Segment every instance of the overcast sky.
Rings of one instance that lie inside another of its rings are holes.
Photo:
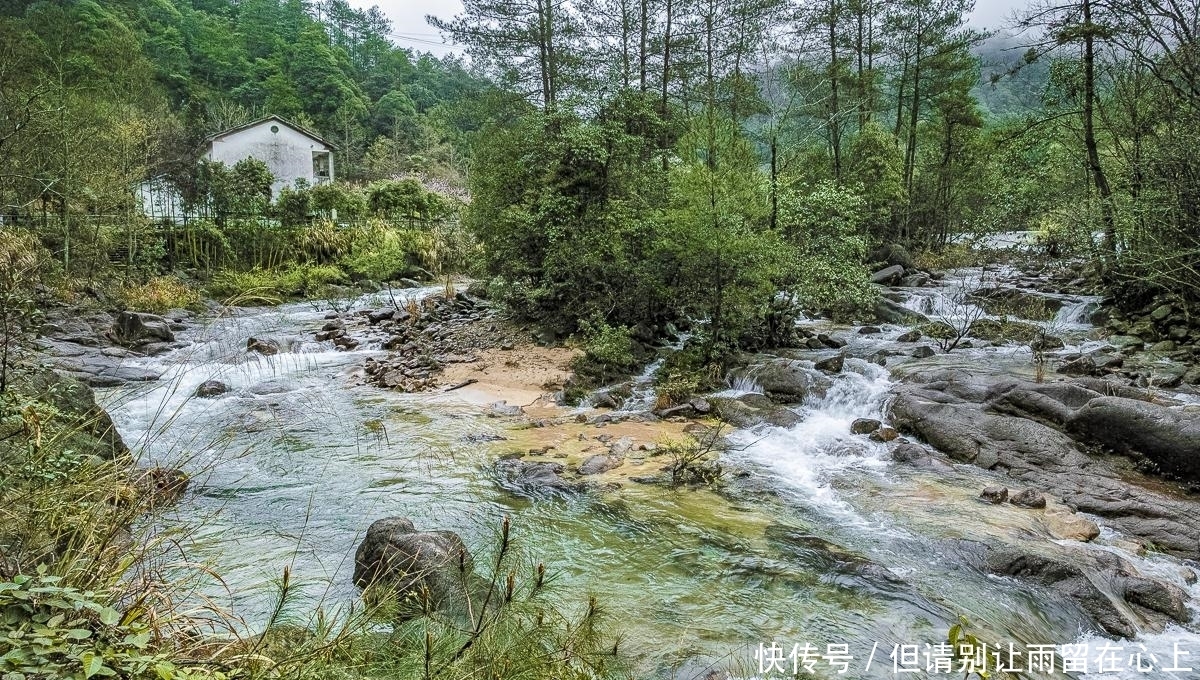
[[[429,51],[439,55],[454,51],[454,47],[443,44],[437,31],[425,22],[425,15],[432,14],[445,18],[449,18],[462,11],[461,0],[351,0],[352,4],[361,7],[379,6],[393,22],[394,42],[421,51]],[[972,16],[972,23],[979,28],[998,28],[1011,14],[1014,8],[1026,5],[1025,0],[977,0],[977,7]]]

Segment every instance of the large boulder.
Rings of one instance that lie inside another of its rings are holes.
[[[899,266],[905,269],[910,269],[914,267],[915,263],[913,258],[907,249],[902,246],[894,244],[890,244],[875,249],[869,254],[868,261],[873,263],[891,266]]]
[[[880,270],[871,275],[870,280],[872,283],[884,285],[894,285],[899,283],[905,272],[904,267],[897,265],[893,265]]]
[[[755,379],[766,395],[780,403],[800,403],[810,396],[823,397],[832,384],[830,379],[814,368],[808,367],[800,362],[777,358],[769,361],[759,368],[754,374]]]
[[[460,537],[452,531],[417,531],[411,521],[405,518],[394,517],[375,521],[369,528],[355,555],[354,582],[360,589],[379,584],[394,589],[399,594],[426,591],[436,601],[463,588],[471,569],[471,557]]]
[[[1069,430],[1119,453],[1142,454],[1158,465],[1160,470],[1194,481],[1200,480],[1200,417],[1154,403],[1121,397],[1100,397],[1090,401],[1075,412],[1068,424]]]
[[[114,321],[112,329],[112,337],[117,343],[128,346],[133,346],[155,342],[173,342],[175,338],[168,321],[161,316],[145,313],[124,311],[119,313]]]
[[[1006,473],[1024,486],[1040,489],[1072,510],[1101,517],[1105,524],[1127,535],[1141,539],[1166,552],[1191,559],[1200,558],[1200,513],[1196,501],[1161,491],[1157,483],[1129,470],[1128,461],[1093,454],[1081,431],[1101,433],[1113,441],[1127,431],[1122,426],[1085,428],[1081,425],[1103,417],[1107,398],[1098,391],[1113,384],[1093,378],[1078,379],[1078,383],[1035,383],[957,370],[930,368],[909,373],[906,384],[896,387],[888,418],[899,430],[919,437],[955,460]],[[1163,447],[1159,451],[1171,451],[1170,442],[1193,441],[1194,425],[1179,420],[1183,433],[1174,430],[1171,417],[1154,420],[1129,414],[1158,412],[1122,403],[1126,419],[1137,436],[1128,440],[1146,449],[1150,443]],[[915,449],[911,456],[904,456],[924,460]]]
[[[70,423],[62,436],[67,440],[62,442],[63,448],[69,448],[80,454],[88,454],[107,459],[112,459],[129,454],[129,450],[106,411],[97,404],[93,390],[77,379],[49,369],[40,369],[28,375],[20,388],[28,398],[52,404],[58,412],[55,419],[62,423]]]
[[[796,412],[784,406],[777,404],[763,394],[747,394],[735,399],[719,397],[709,399],[713,408],[721,419],[737,428],[746,429],[765,424],[780,427],[789,428],[802,422],[803,418]]]

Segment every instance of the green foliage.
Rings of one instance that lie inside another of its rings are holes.
[[[31,234],[0,232],[0,310],[0,395],[6,391],[10,369],[15,358],[16,347],[24,333],[32,329],[41,317],[35,287],[41,280],[49,259],[37,239]]]
[[[577,391],[585,392],[590,389],[604,385],[627,376],[634,370],[638,363],[629,327],[612,327],[601,321],[592,321],[584,320],[580,326],[580,331],[583,336],[583,354],[571,361],[577,384],[573,385]]]
[[[102,593],[80,590],[64,583],[63,577],[49,575],[43,566],[35,576],[19,575],[0,584],[0,628],[6,633],[0,636],[0,671],[5,678],[28,677],[81,680],[111,677],[164,680],[195,678],[225,678],[224,674],[199,667],[181,668],[170,660],[169,655],[153,648],[157,632],[146,622],[120,613],[106,604],[111,598]]]
[[[905,200],[905,190],[903,182],[903,159],[892,135],[875,121],[869,121],[854,139],[849,151],[849,178],[861,186],[859,193],[863,199],[862,214],[863,224],[875,238],[882,238],[890,229]]]
[[[447,219],[454,213],[456,207],[451,200],[435,192],[426,190],[417,179],[381,180],[368,185],[366,200],[373,215],[380,218],[405,222],[410,226],[420,223],[427,224]]]
[[[231,215],[248,216],[262,214],[271,200],[271,185],[274,180],[265,162],[255,158],[245,158],[230,167],[219,161],[200,161],[197,171],[196,193],[191,199],[195,207],[206,209],[221,223]]]
[[[117,301],[127,309],[161,314],[173,309],[187,309],[196,307],[200,301],[199,291],[188,284],[172,276],[160,276],[151,278],[143,283],[127,282],[117,289]]]
[[[788,190],[781,194],[779,224],[796,250],[795,264],[792,273],[793,288],[806,308],[846,315],[873,303],[877,294],[869,282],[868,272],[863,264],[868,246],[862,228],[867,203],[859,195],[830,183],[823,183],[806,193]]]
[[[302,297],[312,297],[322,295],[331,284],[340,284],[346,282],[347,276],[339,267],[329,265],[294,264],[275,269],[253,269],[249,271],[226,270],[216,274],[206,287],[207,293],[217,299],[227,301],[233,304],[276,304],[284,300]]]

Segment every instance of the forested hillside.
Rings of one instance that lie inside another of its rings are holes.
[[[340,174],[350,180],[378,179],[413,170],[456,176],[463,167],[467,135],[478,126],[477,103],[489,88],[454,59],[440,60],[396,47],[389,39],[390,25],[378,10],[359,11],[343,1],[312,3],[295,0],[170,0],[101,2],[82,0],[69,2],[7,2],[0,20],[0,101],[3,111],[0,134],[5,163],[0,172],[0,214],[28,211],[39,201],[38,210],[118,213],[128,208],[131,187],[147,176],[171,172],[182,179],[193,173],[199,148],[205,136],[268,114],[277,114],[317,131],[338,145]]]
[[[1197,295],[1194,160],[1188,141],[1198,128],[1197,71],[1189,37],[1197,11],[1138,4],[1124,11],[1084,2],[1030,6],[1005,36],[991,39],[967,25],[971,0],[785,2],[781,0],[615,0],[581,5],[523,1],[469,0],[462,16],[430,20],[466,48],[474,66],[508,89],[525,95],[526,105],[493,122],[478,150],[469,220],[484,241],[490,264],[516,307],[571,329],[594,315],[618,324],[660,320],[682,313],[712,320],[710,342],[728,347],[751,342],[743,333],[775,324],[765,302],[773,290],[793,291],[808,308],[852,309],[864,300],[862,263],[869,249],[896,244],[937,251],[955,240],[1002,231],[1035,230],[1053,254],[1085,254],[1116,293],[1140,305],[1157,289]]]

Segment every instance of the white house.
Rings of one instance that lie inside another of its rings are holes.
[[[272,201],[278,197],[283,188],[294,186],[297,180],[305,180],[310,187],[334,180],[333,152],[336,147],[316,134],[275,115],[271,115],[221,132],[206,139],[203,154],[207,160],[222,162],[229,167],[246,158],[256,158],[267,165],[274,178],[271,188]],[[184,202],[177,187],[164,177],[154,177],[139,184],[135,189],[135,196],[144,214],[155,222],[170,221],[178,223],[199,216],[184,210]]]
[[[255,158],[266,163],[275,179],[272,185],[272,198],[277,197],[283,188],[293,186],[297,180],[305,180],[310,186],[332,181],[334,177],[333,151],[335,146],[314,133],[275,115],[271,115],[210,136],[206,141],[206,158],[212,161],[219,161],[231,166],[246,158]]]

